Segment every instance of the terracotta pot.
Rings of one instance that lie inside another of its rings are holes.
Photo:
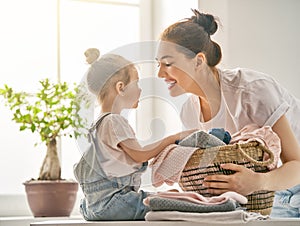
[[[33,213],[34,217],[50,217],[69,216],[73,209],[76,200],[78,188],[78,183],[73,181],[62,180],[52,181],[47,181],[31,180],[24,183],[27,196],[27,200],[32,213]]]

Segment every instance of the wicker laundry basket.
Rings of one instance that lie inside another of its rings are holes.
[[[226,174],[226,175],[234,173],[235,171],[225,170],[220,167],[220,164],[225,163],[233,163],[244,166],[256,172],[267,172],[270,170],[266,167],[274,161],[274,157],[273,153],[260,143],[255,141],[252,141],[247,143],[225,145],[204,149],[199,149],[194,152],[187,163],[182,173],[179,184],[183,191],[193,191],[207,197],[212,196],[208,193],[206,188],[202,186],[203,180],[207,175],[222,174]],[[247,211],[260,213],[265,215],[269,215],[272,208],[274,197],[274,191],[258,191],[247,196],[248,203],[242,206],[246,208]],[[265,153],[269,154],[269,159],[266,161],[262,161]]]

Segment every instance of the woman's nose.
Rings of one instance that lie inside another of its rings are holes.
[[[158,75],[159,78],[164,78],[166,75],[165,71],[163,70],[161,66],[159,66]]]

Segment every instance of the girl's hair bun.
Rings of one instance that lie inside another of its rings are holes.
[[[218,25],[216,21],[214,16],[210,14],[207,14],[199,12],[197,9],[192,9],[192,10],[195,15],[190,18],[189,20],[194,23],[196,23],[204,29],[209,35],[213,35],[217,30],[218,29]]]
[[[99,49],[95,48],[88,48],[84,53],[84,54],[86,58],[86,60],[88,64],[93,64],[98,58],[99,60],[100,54],[100,53]]]

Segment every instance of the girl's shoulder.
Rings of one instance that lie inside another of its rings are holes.
[[[128,120],[126,118],[119,114],[109,113],[101,113],[97,119],[94,122],[91,126],[91,130],[93,128],[98,128],[100,124],[101,126],[99,127],[106,127],[114,125],[115,126],[120,125],[124,125],[122,126],[129,124]]]
[[[123,123],[127,124],[129,123],[127,119],[123,116],[119,114],[109,113],[111,114],[109,114],[105,117],[103,121],[105,121],[105,123]]]

